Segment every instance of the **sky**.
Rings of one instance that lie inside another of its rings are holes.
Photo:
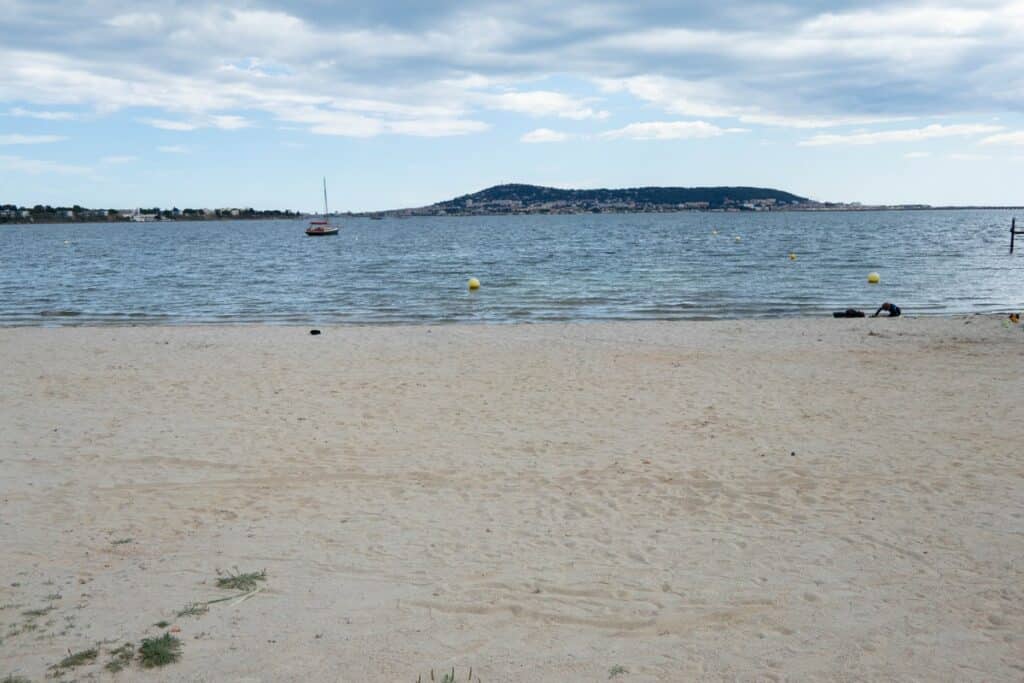
[[[508,181],[581,188],[600,187],[746,185],[773,187],[826,202],[1024,205],[1024,0],[941,3],[646,1],[627,2],[439,0],[245,2],[0,0],[0,203],[133,207],[242,207],[311,210],[319,207],[321,178],[326,176],[332,209],[358,211],[425,205]]]

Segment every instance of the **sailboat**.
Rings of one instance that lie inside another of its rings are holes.
[[[311,221],[305,232],[307,236],[325,236],[338,234],[338,227],[331,225],[328,220],[329,215],[327,202],[326,177],[323,180],[324,206],[324,219]]]

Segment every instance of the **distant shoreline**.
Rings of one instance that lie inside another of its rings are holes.
[[[399,219],[441,217],[466,218],[496,216],[536,216],[679,214],[702,213],[729,214],[774,213],[833,213],[943,211],[989,210],[1024,210],[1024,205],[996,206],[903,206],[819,207],[809,208],[791,207],[760,211],[729,209],[645,209],[586,211],[548,211],[484,212],[420,213],[415,210],[401,210],[331,213],[330,218]],[[138,221],[121,217],[34,217],[0,218],[0,225],[95,224],[110,224],[203,222],[281,220],[302,221],[317,217],[322,214],[303,214],[279,212],[267,212],[256,216],[185,216]]]
[[[355,212],[332,215],[343,218],[348,217],[373,219],[380,218],[471,217],[494,216],[595,215],[679,214],[686,213],[742,214],[761,213],[831,213],[935,211],[964,210],[1024,210],[1024,204],[1014,206],[870,206],[858,207],[784,208],[760,211],[742,210],[708,209],[619,210],[585,211],[547,211],[431,213],[401,210]]]
[[[748,323],[769,324],[779,321],[833,321],[828,324],[842,325],[860,319],[835,319],[830,309],[823,307],[820,312],[787,313],[776,315],[742,315],[728,316],[696,314],[690,317],[659,317],[639,318],[621,317],[520,320],[515,321],[416,319],[381,321],[357,320],[318,320],[316,316],[292,316],[285,319],[247,319],[243,316],[233,319],[222,318],[207,320],[196,318],[173,319],[165,315],[138,317],[128,314],[101,319],[73,311],[44,312],[31,319],[8,320],[0,317],[0,330],[35,329],[185,329],[208,330],[246,328],[254,330],[315,328],[322,330],[383,329],[394,328],[425,329],[443,329],[451,327],[550,327],[584,325],[663,325],[720,324],[741,321]],[[975,312],[917,311],[901,316],[904,320],[963,320],[982,319],[1003,320],[1008,313],[1018,311],[1019,307],[1007,306],[1002,308]]]

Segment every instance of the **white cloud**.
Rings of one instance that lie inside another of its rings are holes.
[[[55,121],[62,120],[72,120],[78,117],[73,112],[28,110],[19,107],[15,107],[8,111],[8,116],[35,118],[35,119]]]
[[[279,120],[305,124],[313,134],[364,138],[387,134],[400,134],[422,137],[437,137],[469,134],[486,130],[489,126],[484,122],[454,117],[423,117],[394,119],[368,116],[359,113],[309,104],[299,105],[284,103],[273,105],[272,111]]]
[[[132,65],[116,76],[91,73],[89,63],[69,60],[57,55],[34,52],[6,53],[0,47],[0,99],[4,94],[6,77],[12,90],[34,93],[41,100],[94,105],[108,112],[127,107],[144,107],[185,114],[182,118],[158,117],[139,119],[143,123],[161,129],[187,132],[203,128],[232,130],[253,125],[241,116],[218,113],[228,109],[261,111],[272,115],[280,121],[305,124],[309,131],[317,134],[365,137],[387,134],[426,136],[462,135],[487,130],[487,123],[463,116],[460,102],[466,102],[466,93],[435,89],[432,83],[392,90],[331,83],[330,88],[345,91],[338,97],[316,92],[317,88],[302,79],[289,79],[285,85],[262,85],[221,75],[218,80],[211,76],[192,76],[164,73]],[[376,97],[361,97],[371,91]]]
[[[554,91],[530,91],[526,92],[510,92],[485,97],[484,101],[490,108],[521,113],[536,117],[553,116],[575,120],[594,119],[603,119],[608,117],[608,112],[591,108],[584,102]]]
[[[44,106],[91,106],[104,113],[127,107],[150,108],[153,124],[170,130],[235,129],[250,125],[247,119],[222,112],[269,114],[284,122],[300,123],[288,110],[304,107],[308,131],[332,135],[462,135],[487,129],[476,112],[489,109],[574,120],[607,118],[596,97],[565,95],[542,83],[552,75],[584,82],[612,80],[617,91],[663,111],[645,118],[724,119],[735,125],[780,126],[809,129],[868,124],[961,111],[1019,111],[1024,99],[1024,63],[1015,48],[1024,29],[1020,0],[992,0],[964,7],[894,4],[820,12],[821,3],[714,3],[688,7],[685,17],[665,10],[664,3],[607,4],[474,3],[456,0],[429,9],[382,0],[356,14],[277,0],[258,3],[162,3],[140,0],[129,12],[123,2],[61,4],[47,0],[0,0],[10,24],[0,55],[0,100]]]
[[[930,139],[952,137],[966,137],[986,134],[1002,130],[1003,126],[984,124],[932,124],[921,128],[866,132],[858,132],[850,134],[819,134],[799,142],[799,146],[856,145],[870,145],[886,143],[897,143],[918,142]]]
[[[241,116],[233,115],[211,115],[208,119],[209,125],[216,128],[224,130],[235,130],[248,127],[252,124]]]
[[[183,146],[179,145],[166,145],[164,146],[158,146],[156,149],[161,152],[165,153],[176,154],[186,154],[191,153],[189,149]]]
[[[745,129],[739,128],[722,128],[704,121],[675,121],[673,122],[652,122],[632,123],[622,128],[608,131],[601,133],[600,137],[610,139],[655,140],[680,139],[695,139],[716,137],[729,133],[737,133],[750,132]]]
[[[991,135],[981,140],[980,144],[988,145],[997,144],[1020,145],[1024,145],[1024,131],[1015,131]]]
[[[878,61],[896,66],[900,62],[914,60],[916,68],[932,68],[950,64],[974,48],[981,47],[987,34],[1005,32],[998,20],[1012,21],[1015,13],[1012,2],[999,7],[971,10],[918,7],[885,7],[881,9],[821,14],[787,26],[773,25],[770,30],[717,28],[701,29],[674,26],[645,27],[639,30],[621,32],[599,40],[599,48],[652,54],[664,57],[692,55],[718,56],[729,59],[772,64],[813,60],[833,60]]]
[[[840,116],[827,116],[808,114],[788,114],[765,110],[760,106],[748,104],[754,94],[743,94],[724,88],[716,81],[691,81],[655,75],[645,75],[621,79],[596,79],[598,84],[605,92],[625,92],[674,114],[708,118],[734,118],[742,123],[778,127],[805,129],[823,128],[850,125],[862,125],[903,120],[909,117],[848,115]],[[746,103],[737,104],[737,99]]]
[[[66,137],[54,135],[35,135],[13,134],[7,134],[5,135],[0,135],[0,145],[21,145],[44,144],[59,142],[67,139]]]
[[[119,29],[123,29],[127,31],[143,33],[160,31],[163,27],[163,19],[159,14],[151,12],[136,12],[117,15],[108,19],[105,23],[109,26]]]
[[[186,121],[161,119],[141,119],[142,122],[159,129],[177,131],[193,131],[202,128],[216,128],[224,130],[235,130],[251,126],[251,123],[241,116],[233,115],[212,115],[198,116]]]
[[[138,157],[130,155],[121,155],[119,156],[106,156],[101,158],[100,162],[104,164],[110,164],[108,165],[130,163],[138,160]]]
[[[903,158],[908,159],[913,159],[926,158],[930,156],[930,153],[926,152],[908,152],[903,155]]]
[[[490,128],[489,124],[480,121],[468,120],[438,119],[440,120],[420,119],[421,120],[398,121],[384,122],[384,128],[386,132],[422,137],[439,137],[463,135],[473,133],[481,132]]]
[[[981,161],[990,160],[992,157],[988,155],[971,153],[953,153],[948,157],[953,160],[964,161]]]
[[[200,126],[194,123],[182,121],[177,121],[162,119],[142,119],[142,122],[159,129],[177,131],[192,131],[198,129]]]
[[[89,175],[94,172],[91,168],[83,166],[65,164],[46,160],[27,159],[15,156],[0,156],[0,170],[11,171],[35,175],[46,174],[73,175]]]
[[[520,141],[526,143],[537,143],[560,142],[568,140],[570,136],[566,133],[545,128],[539,128],[526,133],[520,137]]]

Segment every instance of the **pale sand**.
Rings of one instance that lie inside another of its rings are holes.
[[[992,317],[941,319],[334,328],[312,338],[303,327],[0,329],[0,625],[0,677],[15,671],[38,681],[69,650],[158,634],[153,623],[165,618],[181,628],[183,659],[164,669],[143,672],[136,664],[116,681],[412,681],[432,668],[474,668],[483,681],[605,681],[616,664],[629,670],[615,681],[769,680],[988,681],[1024,679],[1024,332]],[[204,617],[175,617],[186,603],[225,596],[213,583],[217,570],[267,570],[266,590],[239,604],[217,602]],[[105,678],[106,654],[65,678]],[[21,612],[49,604],[54,610],[33,620]],[[30,621],[37,630],[9,635]]]

